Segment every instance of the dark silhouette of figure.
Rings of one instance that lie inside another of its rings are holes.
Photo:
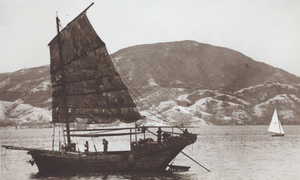
[[[148,128],[143,125],[142,129],[141,130],[142,133],[145,133],[147,129]]]
[[[157,132],[157,136],[158,140],[157,139],[159,145],[160,143],[161,145],[161,134],[162,132],[161,127],[159,127]]]
[[[140,139],[138,143],[139,145],[146,144],[148,140],[149,139]]]
[[[163,132],[165,133],[162,134],[163,140],[163,142],[167,142],[167,139],[172,135],[168,133]]]
[[[71,144],[66,144],[65,147],[65,151],[70,152],[75,152],[76,148],[76,144],[74,143],[69,143]]]
[[[88,157],[89,153],[89,144],[87,140],[85,144],[86,145],[84,145],[86,149],[85,148],[85,153]]]
[[[186,128],[183,133],[183,137],[187,137],[189,134],[189,133]]]
[[[107,154],[108,144],[108,142],[104,137],[103,142],[103,148],[104,154]]]
[[[141,131],[144,135],[144,140],[145,138],[145,133],[147,129],[143,124],[143,128],[142,126]]]

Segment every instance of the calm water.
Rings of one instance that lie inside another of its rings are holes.
[[[174,165],[181,165],[192,166],[188,172],[172,173],[108,173],[55,176],[53,177],[41,177],[38,173],[36,165],[32,166],[25,162],[32,157],[23,151],[9,150],[1,149],[1,170],[0,176],[3,179],[66,179],[124,179],[128,180],[147,179],[206,179],[210,180],[221,179],[230,180],[247,179],[263,180],[274,179],[293,180],[300,179],[300,126],[283,126],[286,133],[285,137],[272,137],[267,132],[267,126],[211,126],[194,129],[192,131],[200,134],[196,143],[183,150],[189,155],[211,171],[210,173],[180,153],[175,160]],[[0,132],[0,144],[12,145],[28,147],[38,147],[47,149],[51,149],[52,141],[52,129],[30,129],[10,130],[2,129]],[[115,149],[122,148],[129,148],[127,139],[116,139],[109,139],[109,151],[114,145]],[[101,139],[93,139],[95,144],[101,149]]]

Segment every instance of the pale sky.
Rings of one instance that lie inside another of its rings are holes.
[[[135,45],[186,40],[194,40],[198,42],[229,48],[238,51],[255,60],[280,68],[300,77],[300,0],[94,0],[95,4],[86,12],[94,28],[100,37],[106,44],[109,51],[113,53],[120,49]],[[57,11],[63,27],[67,24],[94,1],[88,0],[0,0],[0,73],[11,72],[24,68],[34,67],[49,64],[50,60],[48,44],[56,34],[55,16]]]

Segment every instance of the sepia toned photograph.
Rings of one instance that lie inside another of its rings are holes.
[[[292,180],[300,179],[300,18],[300,1],[248,0],[241,1],[235,0],[100,0],[14,0],[10,1],[0,0],[0,31],[1,35],[0,62],[0,113],[1,179],[6,180],[56,179],[75,180],[97,179],[102,180],[248,180],[271,180],[275,179]]]

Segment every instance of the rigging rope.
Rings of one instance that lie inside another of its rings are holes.
[[[62,150],[61,147],[61,127],[60,129],[61,125],[60,123],[59,125],[59,151]]]
[[[64,145],[66,145],[66,139],[64,131],[64,128],[62,124],[59,125],[61,125],[60,129],[61,128],[63,135]]]
[[[54,151],[54,145],[55,131],[55,124],[57,123],[54,123],[53,129],[53,133],[52,137],[53,135],[52,148],[52,154]]]
[[[109,55],[110,55],[112,60],[113,60],[118,67],[119,69],[122,73],[124,77],[121,77],[131,88],[132,89],[149,105],[151,107],[160,115],[166,120],[164,121],[172,124],[174,124],[168,120],[168,118],[163,115],[155,108],[154,107],[151,103],[149,103],[146,99],[133,85],[129,79],[126,75],[124,71],[122,70],[120,66],[116,60],[108,49],[107,47],[108,52],[109,51]],[[157,116],[150,111],[147,111],[151,114],[160,119],[163,120],[163,119]],[[128,88],[128,89],[134,96],[134,93]]]
[[[5,150],[4,149],[3,160],[3,165],[7,171],[8,170],[9,170],[6,166],[6,162],[5,164],[6,160],[5,162],[6,152],[6,148],[4,148]]]
[[[95,151],[96,153],[97,151],[97,149],[95,144],[94,139],[95,138],[91,137]]]
[[[159,119],[164,120],[162,121],[169,122],[167,121],[166,121],[152,112],[153,111],[148,110],[149,113],[154,116],[158,118]],[[161,113],[157,111],[153,106],[154,105],[152,105],[148,102],[149,105],[160,114]],[[132,89],[128,89],[129,92],[131,92],[131,94],[135,95],[134,94],[131,90]],[[141,106],[145,108],[146,109],[148,108],[146,107],[141,103]],[[145,98],[142,97],[142,99],[146,101],[147,102],[145,99]],[[137,99],[136,96],[135,98]],[[165,119],[167,120],[166,117]]]

